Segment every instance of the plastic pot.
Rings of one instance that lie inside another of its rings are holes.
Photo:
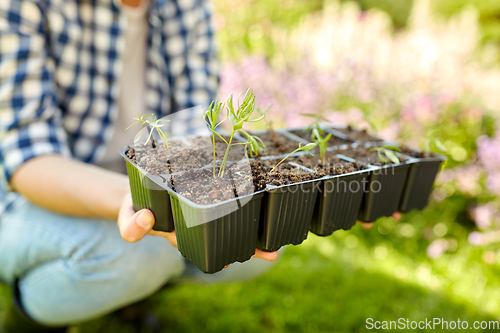
[[[335,231],[340,229],[347,230],[354,226],[358,217],[364,194],[364,186],[371,172],[371,168],[367,169],[345,174],[332,176],[326,176],[322,179],[315,206],[310,231],[319,236],[329,236]],[[344,159],[350,162],[354,159]]]
[[[152,230],[159,231],[170,232],[174,231],[174,226],[169,195],[167,190],[164,188],[165,184],[160,177],[154,176],[144,171],[130,160],[126,154],[126,153],[130,148],[120,151],[126,162],[134,210],[137,211],[143,209],[147,209],[151,210],[155,217],[155,224]]]
[[[398,165],[374,166],[370,175],[369,180],[365,187],[365,193],[358,218],[362,221],[367,222],[373,222],[379,218],[385,216],[389,216],[398,211],[401,200],[405,187],[406,181],[412,162],[404,162]]]
[[[342,131],[347,131],[348,127],[346,126],[342,126],[344,127],[331,127],[325,128],[325,131],[345,140],[349,142],[356,142],[360,143],[369,142],[382,142],[383,140],[373,135],[366,133],[362,134],[366,136],[366,139],[356,139],[350,136],[351,133],[347,134]],[[352,127],[351,127],[351,132],[362,132]]]
[[[276,186],[268,185],[265,192],[259,227],[257,247],[262,250],[270,252],[277,251],[280,247],[290,244],[297,245],[302,243],[307,237],[313,215],[315,203],[321,179],[316,179],[283,186]],[[298,168],[307,169],[295,164],[294,164]],[[306,169],[311,172],[314,171]]]
[[[435,157],[423,158],[416,158],[412,164],[411,168],[408,175],[406,187],[401,200],[400,211],[407,212],[413,209],[424,209],[428,204],[430,196],[432,192],[434,182],[442,164],[447,158],[437,154]]]
[[[169,192],[170,196],[179,251],[184,256],[189,259],[204,273],[214,273],[220,271],[226,266],[237,261],[242,262],[250,259],[255,252],[261,204],[264,193],[260,191],[250,195],[211,205],[198,205],[179,195],[174,192]],[[211,220],[208,222],[199,224],[199,220]],[[236,203],[240,209],[233,210]],[[245,200],[249,200],[245,205],[240,201]]]
[[[364,222],[373,222],[381,217],[391,215],[399,210],[409,171],[415,160],[410,157],[398,154],[408,160],[399,164],[391,164],[380,166],[370,164],[371,168],[371,173],[364,187],[364,194],[358,217],[358,219]],[[356,158],[353,156],[349,156],[347,151],[339,152],[349,158]]]
[[[283,147],[288,149],[285,154],[292,151],[297,148],[300,142],[309,143],[304,140],[296,136],[289,133],[283,129],[275,129],[274,132],[279,140],[288,146]],[[282,155],[284,152],[271,151],[275,148],[269,145],[269,141],[264,137],[264,142],[267,146],[266,152],[261,150],[260,157],[278,156]],[[270,135],[270,130],[258,130],[257,131],[253,131],[249,134],[255,135],[261,137],[264,135]],[[247,141],[242,138],[244,143]],[[274,139],[272,144],[275,144]]]

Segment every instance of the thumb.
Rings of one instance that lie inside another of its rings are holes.
[[[120,230],[123,239],[129,242],[133,243],[138,241],[148,234],[149,231],[151,231],[155,223],[154,215],[148,209],[143,209],[125,220],[121,225]]]

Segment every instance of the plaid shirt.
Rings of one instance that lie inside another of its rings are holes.
[[[10,209],[18,195],[10,190],[8,183],[13,172],[27,160],[43,154],[59,154],[90,163],[98,161],[104,151],[104,145],[111,139],[114,121],[117,117],[118,84],[124,41],[123,30],[126,19],[115,2],[120,0],[0,0],[0,214]],[[146,79],[146,94],[147,112],[162,117],[172,112],[198,105],[206,106],[215,96],[218,83],[217,66],[213,41],[210,10],[208,0],[151,0],[148,16],[149,22]],[[184,125],[189,129],[189,118]]]

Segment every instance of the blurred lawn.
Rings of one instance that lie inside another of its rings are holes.
[[[498,266],[478,265],[482,251],[460,246],[457,253],[446,255],[434,261],[429,260],[425,253],[425,245],[414,231],[431,225],[433,221],[420,220],[421,225],[412,226],[406,222],[422,214],[415,212],[405,216],[400,223],[390,218],[382,219],[368,232],[358,225],[348,232],[340,231],[330,237],[322,238],[311,234],[303,245],[288,247],[281,260],[269,273],[253,281],[226,285],[204,286],[182,285],[162,292],[153,297],[154,311],[159,317],[166,332],[365,332],[365,319],[385,320],[439,318],[450,321],[459,319],[469,321],[498,320],[500,286]],[[132,332],[132,328],[113,322],[104,317],[75,328],[72,332]],[[0,311],[5,307],[6,289],[0,288]],[[428,208],[437,215],[444,207]],[[443,219],[451,218],[443,213]]]

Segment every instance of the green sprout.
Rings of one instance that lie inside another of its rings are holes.
[[[153,114],[141,116],[140,116],[139,112],[137,118],[132,118],[137,121],[125,129],[127,130],[139,123],[141,123],[140,133],[138,138],[134,140],[134,143],[138,142],[142,135],[142,130],[145,125],[149,125],[151,129],[148,137],[144,145],[146,145],[150,140],[155,129],[163,142],[165,149],[169,148],[168,147],[167,137],[161,129],[165,124],[160,124],[160,122],[170,122],[170,120],[162,119],[157,119],[155,116],[154,120],[147,120],[146,118],[154,116]]]
[[[252,89],[249,88],[244,94],[243,100],[240,104],[240,98],[243,92],[238,96],[238,105],[236,109],[234,107],[232,93],[227,100],[227,113],[231,123],[232,127],[231,133],[228,141],[224,140],[227,144],[227,148],[223,159],[221,163],[221,167],[219,171],[219,175],[221,178],[224,174],[230,147],[237,144],[232,144],[233,138],[236,132],[240,132],[244,134],[243,127],[244,123],[249,122],[256,122],[261,120],[266,116],[264,115],[256,119],[250,120],[250,117],[256,109],[255,102],[255,97]],[[258,141],[255,139],[256,141],[252,142],[242,143],[250,146],[251,154],[257,152]]]
[[[392,146],[382,146],[380,147],[375,147],[370,149],[371,152],[376,151],[381,162],[386,163],[390,162],[389,161],[389,160],[393,162],[395,164],[400,164],[400,159],[396,156],[395,152],[399,152],[402,150],[398,147]]]
[[[225,108],[225,106],[217,100],[211,103],[208,109],[204,115],[204,119],[207,125],[212,133],[213,155],[213,175],[215,178],[216,168],[216,153],[215,134],[220,138],[227,144],[227,142],[220,134],[216,132],[216,128],[222,124],[227,118],[227,114],[222,121],[218,122],[219,117]]]
[[[271,173],[280,165],[293,154],[301,151],[305,151],[311,155],[313,156],[312,149],[313,149],[319,144],[317,143],[311,143],[307,144],[304,146],[302,146],[302,142],[300,142],[298,148],[290,153],[278,163],[276,165],[270,172]]]
[[[314,118],[314,120],[305,130],[304,128],[304,132],[311,131],[315,129],[322,135],[324,134],[324,130],[321,127],[321,123],[330,123],[330,122],[327,118],[320,114],[306,113],[301,113],[301,116],[306,117]],[[313,139],[313,135],[311,135],[311,139]]]
[[[250,157],[255,157],[259,155],[260,153],[261,148],[265,151],[266,147],[263,141],[259,137],[251,135],[251,134],[247,132],[242,129],[241,129],[237,132],[242,134],[248,141],[244,143],[237,143],[232,145],[245,145],[245,155],[248,160],[248,150],[250,153]]]
[[[326,156],[327,144],[328,140],[331,138],[332,134],[328,134],[326,137],[322,138],[321,134],[317,128],[313,128],[311,137],[314,143],[315,143],[319,146],[321,160],[323,164],[326,164],[326,159],[325,161]]]

